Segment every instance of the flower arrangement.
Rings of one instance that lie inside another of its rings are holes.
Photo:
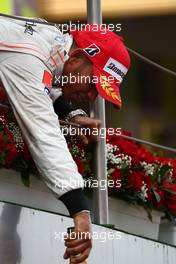
[[[113,179],[115,183],[119,179],[121,182],[121,186],[115,186],[113,190],[110,190],[110,193],[114,194],[128,201],[140,204],[145,207],[150,214],[150,209],[157,209],[165,212],[167,218],[173,220],[176,216],[176,160],[169,158],[158,156],[153,154],[142,145],[136,144],[134,141],[119,137],[115,135],[111,136],[107,135],[107,142],[106,146],[107,150],[107,164],[108,178]],[[122,131],[122,134],[130,136],[132,135],[128,132]]]
[[[165,212],[165,216],[169,219],[172,220],[176,218],[176,160],[152,154],[144,145],[140,145],[131,140],[117,136],[118,134],[109,134],[107,129],[106,138],[107,166],[107,178],[114,183],[113,187],[108,187],[109,195],[113,195],[132,203],[141,205],[145,207],[149,214],[150,219],[151,217],[151,210],[156,209]],[[35,165],[25,144],[22,138],[21,132],[12,114],[3,108],[0,108],[0,168],[14,169],[20,171],[25,185],[29,186],[30,183],[29,178],[30,173],[35,173],[36,169]],[[81,145],[74,137],[68,140],[68,145],[73,158],[77,164],[79,172],[82,174],[85,180],[93,181],[94,177],[92,171],[91,166],[93,158],[91,152]],[[123,131],[119,130],[119,134],[131,136],[130,132]]]
[[[11,169],[18,171],[21,173],[21,178],[24,184],[25,185],[29,187],[30,186],[29,175],[32,174],[36,174],[37,176],[37,170],[32,158],[22,136],[21,131],[18,125],[12,112],[8,108],[0,107],[0,168]]]

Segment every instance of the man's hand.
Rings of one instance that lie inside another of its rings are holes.
[[[101,121],[97,119],[83,116],[79,115],[78,115],[74,117],[69,121],[78,124],[79,124],[85,127],[85,129],[81,131],[81,129],[80,128],[78,137],[80,141],[81,141],[84,146],[85,144],[85,146],[89,144],[98,142],[99,138],[99,130],[101,125]],[[84,133],[81,133],[82,132]]]
[[[75,256],[74,258],[72,257],[72,263],[80,263],[87,259],[90,253],[92,247],[91,230],[91,223],[90,214],[87,212],[80,212],[73,216],[75,228],[73,234],[73,236],[66,236],[65,241],[65,245],[67,248],[64,255],[64,259],[67,259],[71,257],[69,256]]]

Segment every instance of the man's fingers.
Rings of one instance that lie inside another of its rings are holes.
[[[65,246],[67,247],[63,257],[66,259],[70,258],[70,256],[75,256],[79,254],[80,254],[87,249],[89,249],[89,253],[92,247],[91,234],[90,232],[79,233],[81,232],[71,232],[73,233],[68,236],[69,235],[65,235],[64,239],[65,241]],[[88,256],[85,257],[85,258],[86,259]],[[77,263],[76,261],[75,263]],[[83,235],[80,235],[81,234]]]
[[[69,257],[66,251],[65,252],[63,258],[66,259],[70,258]]]
[[[83,126],[92,129],[90,128],[95,128],[99,129],[101,125],[101,120],[94,118],[87,117],[81,116],[75,116],[71,121],[75,123],[79,124]]]
[[[99,132],[101,125],[101,120],[93,118],[81,116],[77,115],[79,116],[75,116],[72,120],[72,122],[79,124],[83,126],[83,128],[76,128],[76,134],[81,143],[86,146],[90,143],[97,143],[99,140]]]
[[[97,128],[100,128],[102,122],[101,121],[97,119],[95,122],[97,122],[95,124]]]
[[[79,135],[78,138],[84,146],[87,146],[89,142],[88,141],[87,137],[84,135]]]
[[[92,247],[92,243],[91,240],[86,240],[88,241],[83,242],[83,240],[73,240],[75,241],[71,241],[75,243],[73,244],[71,244],[71,242],[66,242],[65,245],[67,246],[67,249],[66,249],[63,257],[65,258],[63,259],[67,259],[71,257],[70,256],[78,255],[79,254],[83,251],[86,251],[84,250],[89,249],[89,253]],[[67,243],[67,245],[66,244]]]
[[[81,263],[81,260],[85,260],[89,255],[90,251],[92,247],[91,227],[91,222],[90,213],[88,212],[82,212],[81,210],[81,212],[74,214],[73,218],[74,220],[74,231],[65,238],[65,244],[67,247],[64,255],[64,259],[66,259],[70,258],[73,264],[74,263]],[[73,257],[75,260],[72,261]]]
[[[72,234],[70,236],[66,235],[64,237],[65,242],[79,243],[79,241],[86,241],[91,239],[91,234],[88,230],[87,232],[72,232]]]
[[[74,239],[69,240],[69,239],[65,241],[65,246],[71,248],[78,246],[81,244],[90,240],[89,238],[84,238],[86,239],[76,239],[72,240]]]
[[[101,124],[101,120],[92,118],[87,118],[87,120],[85,120],[84,125],[88,127],[94,127],[99,128]]]
[[[84,250],[80,255],[81,256],[74,257],[72,263],[81,263],[89,257],[90,252],[91,248],[88,248]]]
[[[68,247],[67,246],[66,253],[69,257],[70,256],[75,256],[81,253],[86,250],[86,249],[91,248],[91,241],[86,241],[88,242],[83,242],[78,246],[70,248]]]

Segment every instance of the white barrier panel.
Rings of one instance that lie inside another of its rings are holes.
[[[63,260],[64,244],[62,237],[66,231],[68,226],[72,226],[73,222],[71,218],[58,215],[46,212],[0,202],[0,263],[3,264],[51,264],[59,264],[70,263],[67,261]],[[172,264],[176,263],[176,248],[156,242],[110,229],[95,225],[93,225],[93,248],[88,263],[91,264],[128,264],[126,263],[135,264]]]

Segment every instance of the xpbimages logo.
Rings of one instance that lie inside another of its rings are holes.
[[[79,73],[75,74],[70,73],[66,76],[67,75],[58,76],[54,76],[54,78],[53,82],[55,85],[56,86],[61,86],[61,87],[68,83],[71,84],[94,84],[101,83],[102,79],[100,74],[100,76],[92,75],[94,76],[87,75],[83,75]],[[105,81],[111,84],[115,83],[118,85],[121,81],[115,77],[111,75],[107,76],[103,76]],[[117,73],[112,74],[115,75],[117,75]],[[113,69],[108,69],[111,70]],[[118,76],[120,76],[119,74]]]
[[[74,177],[70,177],[69,180],[64,180],[54,179],[55,183],[54,187],[57,188],[64,190],[69,187],[72,188],[80,188],[83,182],[84,188],[95,189],[105,190],[117,188],[115,189],[120,189],[122,185],[121,180],[122,179],[111,180],[113,179],[102,180],[98,180],[91,177],[88,179],[83,179],[85,180],[79,179],[80,180],[74,179],[72,178]]]
[[[70,239],[76,240],[74,239],[83,239],[87,238],[88,239],[97,240],[98,242],[105,243],[109,240],[119,240],[122,238],[122,234],[120,231],[110,230],[104,230],[97,232],[98,231],[86,232],[78,232],[80,233],[72,232],[70,235],[66,232],[55,231],[54,234],[54,239],[58,241],[65,241],[65,238],[68,238],[69,235]]]
[[[70,125],[71,126],[67,126],[61,127],[61,131],[64,136],[82,136],[80,135],[89,136],[97,136],[101,138],[106,138],[108,134],[109,135],[121,135],[122,133],[120,128],[102,128],[104,127],[97,129],[99,128],[92,128],[92,129],[84,127],[80,127],[79,129]]]
[[[74,23],[71,21],[70,21],[67,23],[61,24],[57,24],[57,26],[63,34],[64,33],[71,31],[69,30],[76,31],[83,31],[81,30],[88,31],[92,31],[96,32],[100,30],[101,34],[106,34],[107,31],[120,32],[122,29],[122,25],[121,23],[111,24],[113,23],[107,24],[104,23],[100,25],[94,24],[93,23],[93,27],[89,24],[81,23],[79,20]]]

